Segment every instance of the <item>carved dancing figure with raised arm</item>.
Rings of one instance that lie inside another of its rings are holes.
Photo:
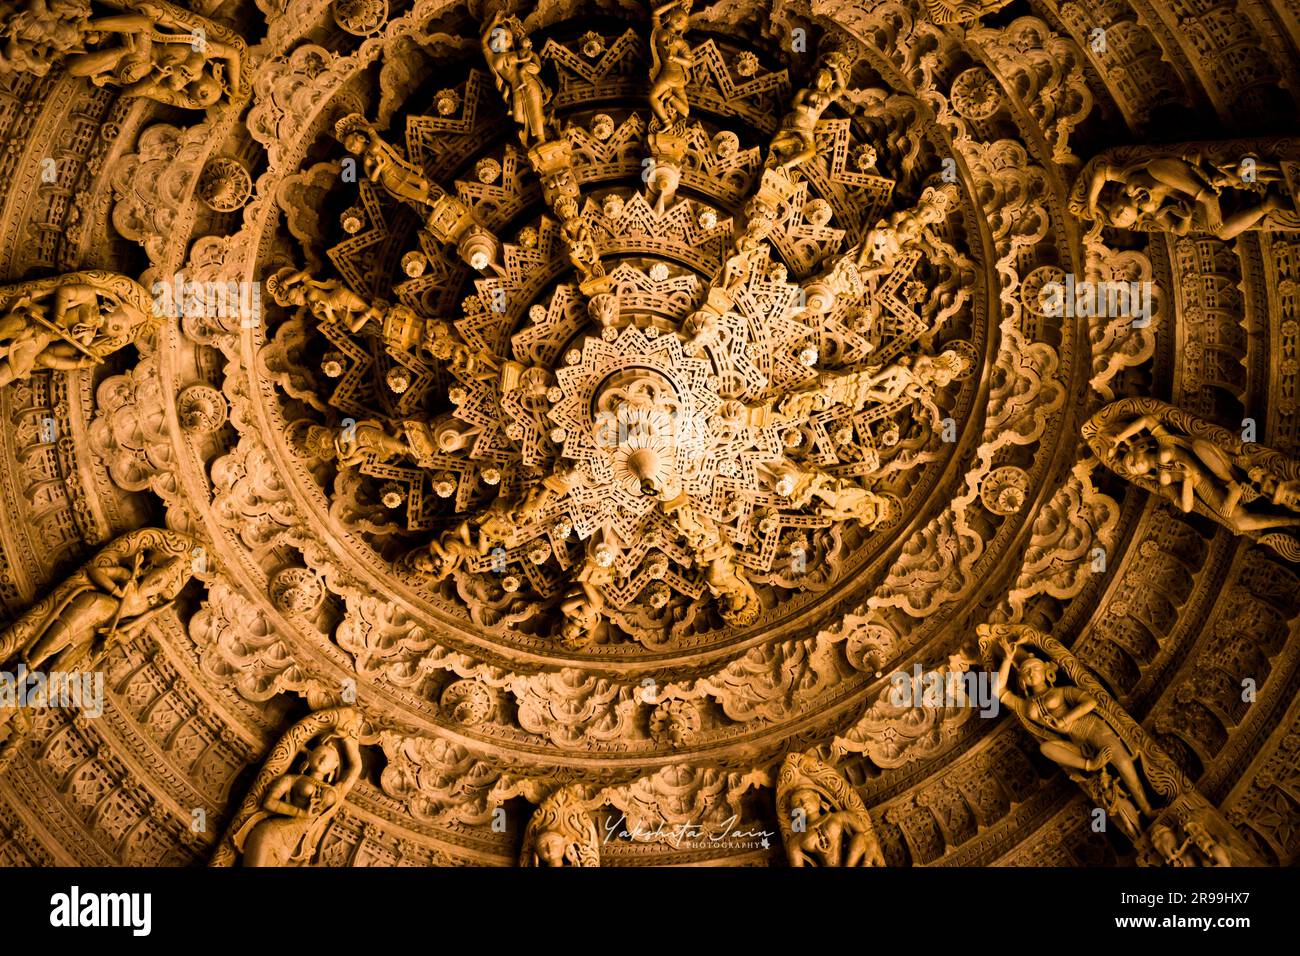
[[[782,122],[782,126],[771,142],[768,164],[787,172],[816,157],[816,127],[824,112],[847,91],[846,65],[838,54],[831,54],[817,67],[810,86],[800,89],[794,96],[791,109]]]
[[[1025,722],[1038,730],[1041,738],[1040,749],[1042,754],[1067,769],[1092,775],[1106,768],[1114,769],[1125,788],[1125,797],[1133,802],[1142,816],[1151,817],[1154,811],[1137,768],[1140,751],[1132,751],[1117,731],[1098,710],[1098,701],[1081,688],[1074,686],[1056,686],[1057,664],[1042,659],[1021,646],[1020,640],[1004,636],[999,643],[1003,655],[997,674],[1000,702]],[[1021,694],[1012,692],[1010,679],[1014,671]]]
[[[689,21],[691,0],[673,0],[652,9],[651,51],[652,55],[650,105],[659,129],[668,129],[689,116],[689,103],[686,91],[689,78],[688,71],[693,62],[690,46],[684,37]]]

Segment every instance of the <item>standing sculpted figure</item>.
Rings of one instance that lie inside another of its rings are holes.
[[[425,214],[442,192],[430,183],[417,167],[402,156],[399,151],[381,138],[371,123],[360,114],[354,113],[340,118],[335,125],[335,136],[347,151],[361,158],[363,171],[368,180],[377,184],[393,197],[412,205]]]
[[[612,566],[598,559],[599,546],[593,543],[573,574],[573,582],[558,606],[561,618],[556,635],[557,642],[566,648],[575,649],[585,646],[594,639],[596,629],[609,610],[603,587],[613,582],[614,574]]]
[[[1064,767],[1087,772],[1095,772],[1112,765],[1127,786],[1129,794],[1142,813],[1149,816],[1153,811],[1139,778],[1133,757],[1117,733],[1096,710],[1097,701],[1078,687],[1056,687],[1057,667],[1029,653],[1016,662],[1017,646],[1009,640],[1002,644],[1003,658],[999,671],[1000,701],[1020,717],[1054,735],[1039,746],[1043,754]],[[1009,691],[1009,678],[1014,665],[1022,696]]]
[[[734,548],[723,542],[715,548],[702,552],[698,558],[704,563],[704,579],[707,587],[718,600],[721,615],[730,625],[742,627],[752,624],[762,612],[762,603],[756,590],[740,570]]]
[[[857,521],[870,529],[888,520],[893,510],[892,498],[877,494],[849,480],[831,475],[814,467],[801,467],[786,463],[758,465],[758,472],[763,485],[782,497],[789,499],[791,506],[800,509],[812,506],[815,499],[820,501],[814,508],[817,514],[835,521]]]
[[[868,281],[891,271],[903,253],[920,245],[927,227],[943,222],[955,195],[951,186],[939,187],[926,187],[915,207],[899,210],[880,220],[865,236],[857,248],[857,264],[861,278]]]
[[[434,359],[446,363],[447,367],[463,379],[489,379],[498,377],[501,373],[496,356],[485,350],[472,348],[463,343],[456,335],[451,325],[441,320],[429,320],[426,324],[423,340],[424,347]]]
[[[468,560],[481,556],[479,546],[472,540],[470,524],[466,521],[434,538],[426,548],[417,550],[411,558],[412,568],[441,582]]]
[[[654,8],[652,14],[651,51],[652,55],[650,105],[659,129],[667,129],[689,116],[689,103],[686,91],[689,78],[688,71],[693,62],[692,51],[684,36],[689,24],[691,0],[673,0]]]
[[[965,369],[965,361],[956,351],[946,350],[938,356],[920,355],[914,356],[904,355],[893,363],[873,371],[859,383],[864,401],[886,403],[905,397],[921,400],[925,395],[926,390],[948,385]]]
[[[363,768],[359,745],[361,714],[351,707],[336,707],[315,712],[293,726],[272,750],[213,855],[210,866],[231,866],[238,856],[243,866],[305,866],[313,861],[325,830],[361,776]]]
[[[414,457],[414,451],[404,436],[393,434],[380,421],[368,419],[334,428],[314,425],[309,426],[303,440],[303,451],[325,460],[336,459],[340,467],[358,467],[371,462],[385,462],[405,457]]]
[[[520,139],[526,149],[547,140],[547,123],[544,109],[551,95],[540,79],[541,62],[519,20],[498,11],[487,24],[482,35],[482,45],[485,58],[498,90],[505,98],[513,119],[520,127]]]
[[[387,309],[381,304],[373,305],[362,298],[337,279],[316,280],[306,271],[287,267],[279,270],[266,281],[267,291],[276,302],[283,306],[307,307],[318,320],[325,322],[335,322],[357,333],[372,319],[382,325]]]
[[[905,397],[924,402],[936,389],[947,386],[965,371],[966,361],[956,350],[948,349],[936,356],[922,355],[904,355],[889,365],[872,367],[861,371],[824,373],[813,386],[793,392],[779,402],[778,407],[782,414],[793,417],[801,417],[839,405],[854,408],[861,408],[871,403],[889,403]]]
[[[503,547],[513,543],[519,529],[514,508],[505,502],[495,500],[491,505],[477,514],[466,517],[431,540],[427,546],[411,553],[410,560],[412,568],[440,582],[469,561],[487,556],[494,545]]]
[[[949,349],[936,356],[922,355],[903,355],[889,365],[872,367],[856,372],[834,372],[823,375],[815,385],[787,395],[777,406],[783,417],[800,418],[838,406],[860,409],[872,404],[888,404],[908,398],[926,411],[935,431],[942,429],[942,418],[936,399],[936,392],[952,383],[966,371],[967,362],[957,351]]]

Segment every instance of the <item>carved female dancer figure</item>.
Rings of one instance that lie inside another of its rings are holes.
[[[1127,795],[1143,815],[1152,816],[1154,812],[1136,768],[1135,758],[1117,732],[1097,710],[1097,701],[1084,690],[1074,686],[1055,687],[1056,666],[1028,652],[1016,664],[1017,642],[1004,638],[1001,645],[1004,655],[998,672],[999,700],[1020,718],[1046,732],[1047,736],[1040,744],[1041,753],[1061,766],[1092,774],[1108,766],[1113,767],[1127,788]],[[1023,697],[1010,691],[1008,680],[1014,666]]]

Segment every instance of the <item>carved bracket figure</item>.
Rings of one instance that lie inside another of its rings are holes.
[[[202,110],[222,103],[237,103],[247,95],[250,87],[246,43],[229,29],[181,7],[159,0],[139,0],[126,4],[106,3],[127,12],[94,19],[87,0],[30,0],[25,8],[10,16],[0,29],[5,39],[0,56],[0,79],[18,72],[44,76],[62,62],[72,76],[87,77],[95,86],[120,85],[123,96],[148,98],[167,105]]]
[[[776,804],[779,825],[790,866],[857,867],[882,867],[886,864],[868,812],[860,796],[833,768],[810,756],[792,752],[782,763],[777,782]]]
[[[140,528],[115,539],[0,634],[0,661],[9,672],[21,666],[28,672],[68,672],[79,669],[92,670],[110,649],[139,635],[148,623],[168,608],[196,571],[198,541],[186,534],[159,528]],[[26,726],[22,731],[12,725],[0,755],[0,768],[8,764],[31,724],[21,708],[11,711],[0,711],[0,728],[15,721]]]
[[[1152,863],[1158,855],[1171,864],[1179,848],[1175,842],[1191,820],[1193,832],[1218,835],[1202,842],[1220,844],[1240,861],[1251,859],[1249,848],[1165,752],[1104,689],[1083,664],[1053,638],[1025,624],[983,624],[976,628],[984,666],[997,669],[1001,703],[1013,712],[1025,728],[1039,740],[1042,753],[1061,766]]]
[[[1300,560],[1300,462],[1264,445],[1242,441],[1238,435],[1169,404],[1150,398],[1129,398],[1108,404],[1092,416],[1082,427],[1083,438],[1105,466],[1127,480],[1167,500],[1185,512],[1196,511],[1238,534],[1248,536],[1292,561]]]
[[[1156,147],[1139,146],[1111,149],[1090,161],[1082,170],[1071,193],[1070,212],[1099,226],[1144,231],[1162,231],[1181,236],[1200,232],[1228,240],[1247,230],[1300,230],[1300,139],[1244,140],[1195,142]]]
[[[6,666],[22,662],[29,669],[66,669],[75,664],[87,666],[120,641],[136,636],[144,625],[173,600],[193,574],[197,540],[188,535],[166,529],[144,528],[126,533],[103,548],[93,559],[65,580],[0,635],[0,659]]]
[[[142,286],[125,276],[104,271],[82,271],[49,278],[31,280],[0,288],[0,387],[28,377],[38,369],[65,371],[96,366],[156,323],[152,298]]]
[[[341,808],[363,771],[359,743],[362,715],[352,707],[333,707],[314,712],[294,725],[274,746],[210,859],[210,866],[233,866],[238,858],[244,866],[299,866],[311,864],[325,829]]]
[[[598,831],[581,790],[577,785],[560,789],[542,801],[530,819],[524,834],[519,861],[520,867],[558,867],[563,866],[596,867],[600,865]]]
[[[1178,794],[1191,787],[1191,783],[1089,673],[1079,661],[1054,639],[1026,625],[984,624],[977,629],[983,661],[991,669],[996,668],[1001,701],[1040,742],[1041,752],[1063,768],[1131,839],[1137,840],[1146,824],[1155,817],[1157,804],[1167,806]]]

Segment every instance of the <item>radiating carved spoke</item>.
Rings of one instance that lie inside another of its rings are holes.
[[[541,183],[545,202],[558,217],[570,261],[580,277],[584,291],[603,292],[608,284],[600,281],[604,276],[590,224],[581,207],[581,196],[572,166],[572,147],[565,132],[561,130],[550,106],[553,94],[541,81],[542,63],[518,18],[497,12],[484,26],[482,44],[486,62],[513,120],[519,126],[519,138]]]

